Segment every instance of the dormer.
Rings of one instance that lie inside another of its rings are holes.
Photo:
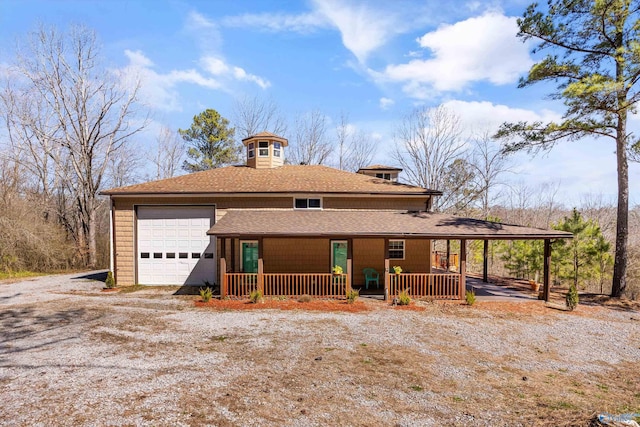
[[[258,169],[275,168],[284,165],[284,147],[288,146],[288,141],[287,139],[268,132],[262,132],[241,140],[246,148],[246,152],[247,166]]]
[[[361,168],[356,172],[362,174],[388,180],[394,182],[398,182],[398,176],[402,169],[388,166],[380,165],[373,165]]]

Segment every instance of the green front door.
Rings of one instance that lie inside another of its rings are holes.
[[[242,242],[242,268],[243,272],[248,273],[258,273],[258,242]]]
[[[338,266],[342,267],[344,273],[347,273],[347,241],[332,241],[332,263],[331,267]]]

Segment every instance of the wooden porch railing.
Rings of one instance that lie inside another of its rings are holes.
[[[398,275],[394,274],[389,274],[389,297],[392,298],[397,296],[401,291],[407,291],[412,298],[430,297],[436,299],[459,299],[464,293],[460,290],[461,282],[461,275],[452,273],[439,274],[417,273],[403,273]]]
[[[224,273],[223,296],[247,297],[248,298],[251,292],[258,289],[258,273]]]
[[[345,298],[348,287],[348,274],[340,274],[336,275],[328,273],[264,273],[264,296],[285,296],[289,297],[293,296],[308,295],[315,297],[328,298]]]
[[[347,292],[350,288],[347,274],[315,273],[222,273],[222,296],[228,296],[242,298],[248,297],[251,292],[259,289],[263,291],[263,296],[282,296],[291,297],[305,295],[309,295],[313,297],[334,299],[345,298]]]

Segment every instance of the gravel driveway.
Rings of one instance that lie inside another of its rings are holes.
[[[38,277],[15,283],[0,283],[0,425],[214,425],[218,426],[275,425],[279,426],[366,425],[414,426],[587,425],[596,413],[640,413],[640,315],[637,311],[583,306],[571,313],[544,307],[540,301],[520,303],[515,311],[505,303],[480,303],[472,307],[453,304],[424,303],[423,311],[403,311],[379,302],[366,302],[372,310],[360,313],[267,310],[223,311],[194,307],[195,296],[175,296],[169,290],[145,289],[128,293],[103,293],[91,274]]]

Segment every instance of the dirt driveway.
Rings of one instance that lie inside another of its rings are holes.
[[[454,304],[422,303],[419,311],[401,310],[376,301],[367,301],[368,311],[356,313],[269,309],[247,310],[196,308],[193,296],[173,296],[170,291],[151,289],[107,294],[100,291],[103,284],[84,274],[40,278],[0,285],[0,425],[209,425],[224,426],[269,425],[286,426],[363,425],[415,426],[586,425],[597,413],[640,413],[640,312],[584,305],[572,313],[548,308],[538,301],[513,304],[496,302],[479,303],[472,307]]]

